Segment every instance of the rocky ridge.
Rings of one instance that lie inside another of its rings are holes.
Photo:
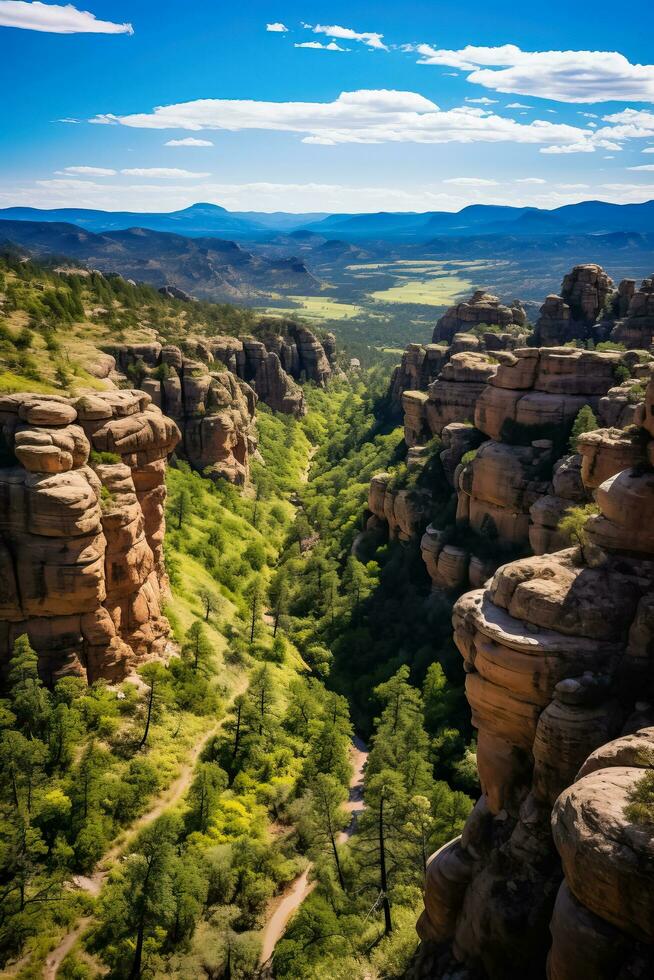
[[[8,659],[15,639],[25,632],[38,655],[40,672],[48,684],[63,674],[76,673],[89,679],[120,680],[137,661],[162,654],[170,628],[161,611],[161,597],[168,587],[163,562],[165,481],[166,459],[181,438],[177,427],[143,391],[125,390],[91,394],[73,399],[60,396],[25,394],[4,395],[0,399],[0,419],[3,451],[0,472],[0,559],[2,568],[0,598],[0,664]]]
[[[641,351],[593,351],[565,348],[521,348],[495,354],[498,363],[474,403],[474,427],[459,420],[441,428],[443,477],[457,490],[456,529],[429,524],[420,541],[423,558],[436,589],[455,593],[472,586],[454,605],[454,636],[466,670],[466,693],[478,733],[477,761],[482,794],[459,837],[443,847],[428,861],[424,910],[418,924],[422,947],[407,976],[469,980],[548,977],[553,980],[645,978],[654,970],[654,846],[649,825],[632,823],[625,806],[654,746],[654,619],[654,536],[649,531],[654,504],[654,373]],[[576,324],[583,314],[592,321],[607,304],[607,282],[594,271],[591,281],[566,276]],[[406,538],[420,523],[394,511],[403,491],[393,490],[393,506],[387,506],[389,474],[372,478],[369,506],[377,521],[381,504],[390,529],[389,513]],[[413,445],[434,437],[426,422],[430,392],[404,394]],[[597,507],[580,533],[581,547],[567,548],[557,526],[568,508],[592,502]],[[576,453],[562,451],[572,422],[583,404],[591,407],[603,427],[579,436]],[[493,543],[489,549],[475,555],[468,531]],[[506,543],[525,555],[498,568]],[[616,384],[616,368],[627,367],[632,377]],[[622,287],[624,315],[633,300]]]

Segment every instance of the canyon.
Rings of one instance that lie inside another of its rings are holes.
[[[560,294],[546,297],[533,331],[523,306],[480,289],[445,312],[435,326],[432,344],[409,344],[389,382],[385,406],[404,437],[385,470],[370,471],[367,507],[351,548],[355,557],[371,545],[419,554],[432,589],[421,609],[449,608],[476,739],[476,763],[481,794],[458,834],[440,847],[426,862],[423,909],[416,927],[421,943],[404,975],[410,980],[531,978],[620,980],[651,976],[654,941],[654,852],[650,825],[629,815],[635,785],[650,771],[654,741],[653,678],[654,542],[649,521],[654,503],[654,382],[652,280],[612,282],[602,268],[588,263],[565,275]],[[98,355],[98,387],[75,395],[22,391],[0,396],[2,466],[0,470],[0,662],[8,663],[16,640],[25,634],[37,656],[39,674],[49,687],[69,676],[116,686],[150,662],[168,662],[178,648],[163,606],[172,593],[164,559],[167,462],[224,497],[234,513],[253,496],[252,467],[261,457],[257,405],[301,425],[314,390],[328,403],[342,378],[333,335],[318,336],[298,322],[262,319],[255,335],[192,335],[172,344],[165,336],[106,344]],[[267,932],[266,959],[281,938],[289,916],[319,892],[305,872],[269,906],[282,909]],[[293,495],[301,530],[285,561],[311,562],[327,523]],[[280,614],[273,592],[262,622],[276,633]],[[361,582],[353,587],[352,621],[359,618]],[[353,785],[370,786],[359,756]],[[334,572],[317,553],[318,580]],[[250,647],[260,598],[252,594]]]

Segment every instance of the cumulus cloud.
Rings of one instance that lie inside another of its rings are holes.
[[[590,103],[633,99],[641,101],[654,101],[654,65],[633,64],[623,55],[617,52],[595,51],[555,51],[527,52],[512,44],[490,47],[469,45],[459,50],[439,49],[427,44],[419,44],[415,49],[419,55],[418,64],[452,67],[469,72],[468,81],[498,92],[531,96],[565,102]]]
[[[266,23],[266,31],[276,33],[284,33],[288,32],[288,28],[284,24],[280,22],[276,22],[272,23]]]
[[[326,44],[318,41],[310,41],[308,42],[294,43],[294,48],[300,48],[315,49],[333,51],[344,52],[348,50],[338,45],[336,42],[332,41]]]
[[[171,147],[210,147],[215,144],[210,140],[191,137],[185,137],[187,138],[174,139],[168,140],[164,145]]]
[[[640,165],[626,168],[631,171],[654,171],[654,164],[644,164],[646,165]]]
[[[59,175],[68,175],[104,177],[114,176],[118,173],[115,169],[86,166],[72,166],[66,167],[55,173]]]
[[[533,108],[532,106],[524,104],[518,102],[514,102],[506,105],[506,109],[511,109],[528,110]]]
[[[497,104],[498,100],[487,98],[489,97],[483,97],[475,98],[465,97],[464,101],[471,104],[488,105]]]
[[[500,115],[481,107],[466,105],[444,111],[435,103],[417,93],[389,90],[360,90],[353,92],[343,92],[332,102],[270,102],[250,100],[203,99],[158,107],[149,112],[120,116],[110,113],[100,115],[89,121],[100,124],[150,129],[179,129],[198,132],[204,130],[262,130],[297,133],[324,143],[383,143],[387,142],[442,143],[510,142],[548,146],[577,146],[589,152],[595,147],[595,135],[584,128],[537,119],[527,124]]]
[[[94,14],[79,10],[71,4],[65,6],[20,0],[0,0],[0,26],[59,34],[91,33],[110,34],[133,34],[133,26],[129,23],[119,23],[97,20]]]
[[[516,183],[523,184],[542,185],[547,183],[547,181],[541,178],[533,177],[529,177],[525,178],[520,178],[516,179]]]
[[[492,179],[469,177],[456,177],[442,180],[444,184],[466,187],[481,187],[498,186],[498,182]]]
[[[318,24],[314,26],[304,24],[305,28],[311,29],[316,34],[321,34],[333,38],[360,42],[370,48],[380,50],[388,50],[387,46],[383,43],[383,34],[372,32],[358,32],[352,29],[335,25],[329,26]]]

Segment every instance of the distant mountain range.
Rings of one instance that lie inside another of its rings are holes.
[[[41,221],[0,220],[0,242],[15,245],[36,256],[66,257],[107,273],[118,273],[127,278],[148,283],[157,287],[172,284],[198,298],[220,301],[246,301],[266,298],[273,292],[308,295],[319,290],[321,285],[299,258],[257,256],[234,242],[211,237],[191,237],[139,228],[96,234],[69,223]]]
[[[269,240],[279,234],[300,236],[307,232],[314,232],[331,239],[336,237],[348,240],[426,241],[436,237],[462,237],[486,235],[503,235],[531,237],[566,234],[605,234],[613,232],[654,232],[654,202],[620,205],[597,201],[587,201],[550,210],[490,205],[471,205],[458,212],[347,214],[305,214],[249,212],[230,212],[217,205],[202,203],[171,213],[112,212],[69,208],[50,210],[20,207],[0,209],[0,219],[15,221],[64,222],[98,233],[113,232],[136,227],[197,238],[214,237],[248,241]]]
[[[16,221],[62,222],[76,225],[89,231],[100,233],[139,227],[155,231],[175,233],[189,237],[206,237],[252,239],[262,238],[280,232],[289,232],[308,224],[318,222],[327,216],[321,213],[296,214],[281,212],[268,213],[260,212],[230,212],[220,206],[204,203],[197,203],[186,209],[169,213],[112,212],[77,208],[62,208],[50,210],[22,207],[0,209],[0,219]]]

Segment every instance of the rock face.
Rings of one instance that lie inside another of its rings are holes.
[[[229,370],[215,370],[211,351],[197,344],[195,353],[204,360],[186,358],[177,346],[147,345],[115,347],[114,352],[120,370],[139,384],[155,404],[178,424],[182,436],[178,450],[195,468],[240,484],[246,481],[249,470],[249,458],[256,445],[254,418],[257,397],[252,388]],[[272,386],[275,376],[274,365],[269,369],[266,350],[259,372]]]
[[[649,381],[640,438],[627,442],[612,430],[587,434],[580,443],[581,457],[567,459],[557,470],[557,490],[580,494],[579,476],[587,493],[594,491],[601,512],[586,525],[591,546],[522,559],[499,568],[487,586],[463,596],[454,607],[455,640],[464,660],[467,696],[478,733],[478,770],[483,793],[460,838],[438,851],[428,866],[424,912],[417,927],[424,944],[414,976],[512,978],[549,976],[550,980],[574,980],[583,976],[604,978],[649,977],[654,969],[654,845],[650,826],[633,823],[624,813],[632,787],[643,771],[642,749],[654,745],[654,540],[649,528],[654,511],[653,426],[654,381]],[[605,473],[621,463],[629,467],[606,478]]]
[[[0,558],[2,565],[0,596],[0,664],[6,663],[16,637],[26,632],[39,657],[39,668],[47,683],[70,671],[84,675],[91,681],[98,678],[119,679],[139,660],[161,653],[170,627],[160,609],[160,594],[166,586],[163,553],[166,458],[181,437],[173,420],[164,415],[145,392],[121,390],[72,399],[28,394],[7,395],[0,398],[0,414],[5,464],[0,470]],[[116,462],[97,462],[91,451],[115,455]]]
[[[639,290],[635,291],[635,282],[631,280],[624,280],[620,285],[619,289],[622,306],[618,311],[623,318],[615,326],[612,332],[612,339],[623,343],[628,347],[647,349],[651,346],[654,336],[654,276],[644,279]]]
[[[482,290],[476,290],[468,300],[460,303],[449,309],[438,321],[434,330],[433,339],[434,343],[444,340],[449,344],[455,335],[483,325],[491,327],[499,327],[505,330],[511,327],[525,327],[527,320],[525,310],[519,301],[514,301],[511,307],[503,305],[497,297]]]
[[[536,325],[536,334],[539,345],[554,346],[574,339],[585,340],[593,335],[593,327],[607,310],[614,293],[612,280],[599,265],[593,264],[576,265],[563,279],[560,296],[549,295],[541,308],[539,320]]]
[[[263,320],[261,326],[263,339],[224,337],[211,338],[206,343],[216,359],[220,360],[242,379],[251,382],[255,381],[260,363],[265,359],[266,352],[276,354],[282,369],[289,377],[289,381],[310,381],[322,387],[329,381],[336,369],[336,341],[333,334],[327,334],[322,342],[307,326],[290,321],[280,321],[285,333],[279,335],[280,320]],[[262,400],[266,401],[263,392],[256,389]],[[297,414],[296,408],[292,414]]]

